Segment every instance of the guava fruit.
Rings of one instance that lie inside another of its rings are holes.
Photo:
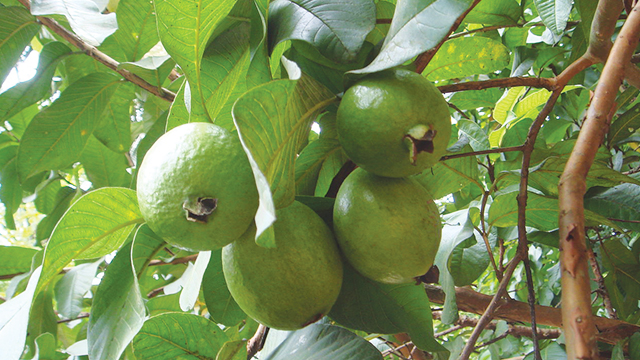
[[[334,206],[333,225],[338,244],[348,262],[364,276],[379,282],[393,284],[412,282],[417,277],[426,273],[432,265],[440,243],[442,231],[438,209],[427,190],[412,178],[391,178],[377,176],[359,168],[349,175],[339,189]]]
[[[337,111],[337,128],[339,140],[345,152],[354,163],[368,171],[385,177],[404,177],[418,173],[434,165],[445,153],[451,134],[451,122],[447,103],[438,89],[429,81],[421,75],[411,71],[402,69],[392,69],[366,76],[346,90]]]
[[[331,230],[315,212],[305,205],[296,201],[291,205],[276,211],[277,219],[274,225],[276,248],[267,248],[259,246],[255,243],[255,227],[253,226],[237,240],[223,248],[222,257],[223,270],[228,289],[242,310],[257,321],[272,328],[284,330],[293,330],[301,328],[320,319],[327,314],[339,295],[343,277],[343,267],[339,251]]]
[[[221,248],[242,235],[251,225],[258,206],[258,195],[252,171],[248,160],[237,135],[213,124],[200,122],[181,125],[167,132],[158,139],[147,152],[140,166],[137,177],[137,194],[141,213],[151,229],[169,243],[178,247],[193,251],[212,250]]]

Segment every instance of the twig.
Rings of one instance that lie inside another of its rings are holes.
[[[502,88],[524,86],[536,88],[543,88],[552,91],[557,87],[557,83],[556,78],[519,77],[511,77],[507,78],[503,78],[478,81],[474,81],[438,86],[438,88],[442,93],[446,93],[471,90],[481,90],[491,88]]]
[[[395,334],[395,338],[404,343],[404,345],[408,351],[412,359],[417,360],[427,360],[423,352],[415,347],[408,334],[404,333],[397,333],[399,334]],[[414,351],[417,350],[419,351]]]
[[[455,31],[466,16],[481,0],[474,0],[470,7],[462,14],[458,17],[447,33],[437,45],[423,53],[418,56],[414,62],[416,69],[416,73],[422,73],[435,54],[444,42],[448,40],[448,36]]]
[[[502,279],[502,275],[497,266],[491,246],[488,239],[487,229],[486,228],[485,213],[486,205],[491,191],[484,191],[481,204],[480,212],[481,234],[487,250],[493,268],[496,273],[496,277],[500,282]]]
[[[251,360],[255,354],[263,348],[270,328],[262,324],[260,324],[256,332],[252,338],[248,340],[247,345],[247,360]]]
[[[492,149],[463,153],[447,155],[440,158],[440,161],[444,161],[456,158],[467,157],[495,153],[499,153],[519,151],[523,149],[522,145],[519,146],[507,147]]]
[[[592,270],[594,274],[595,280],[598,284],[598,293],[602,296],[604,304],[608,314],[608,318],[616,319],[618,318],[615,310],[613,307],[605,285],[603,276],[596,258],[596,254],[591,250],[588,250],[589,262]]]
[[[150,84],[135,74],[127,70],[122,69],[118,69],[119,63],[108,55],[100,51],[95,47],[86,43],[76,35],[65,28],[56,21],[48,17],[37,16],[37,19],[44,25],[89,56],[121,75],[126,79],[131,82],[155,95],[167,101],[172,102],[175,97],[175,93],[167,89],[155,86]],[[19,0],[29,11],[30,9],[30,4],[29,0]]]
[[[583,198],[586,191],[586,176],[595,158],[596,153],[608,128],[616,95],[624,76],[624,68],[629,61],[640,38],[640,5],[636,4],[620,32],[606,62],[591,104],[575,145],[559,181],[559,236],[562,282],[562,311],[568,358],[596,359],[598,355],[595,335],[596,331],[590,305],[590,288],[586,245],[585,240]]]
[[[605,343],[614,345],[620,341],[625,339],[640,330],[640,326],[619,320],[595,316],[594,321],[598,330],[597,339]],[[467,287],[456,287],[455,290],[458,309],[463,312],[467,312],[480,315],[484,313],[492,301],[493,297],[473,290]],[[526,323],[530,321],[528,303],[509,299],[500,299],[493,315],[495,319],[500,319],[512,323]],[[558,328],[562,328],[561,309],[555,307],[536,305],[537,324]],[[444,304],[445,294],[440,286],[425,284],[425,289],[432,304]],[[472,319],[476,322],[464,326],[475,326],[479,319]],[[469,317],[460,316],[459,322]],[[532,328],[523,326],[529,333]],[[434,318],[438,318],[438,312],[434,312]],[[537,329],[542,333],[549,329]],[[487,326],[491,328],[491,323]]]
[[[199,254],[193,254],[183,257],[174,259],[171,261],[167,262],[160,260],[151,260],[148,265],[149,266],[173,265],[178,264],[182,264],[187,263],[191,261],[195,261],[197,259],[198,255]]]
[[[502,334],[479,345],[475,346],[475,350],[477,350],[483,347],[490,345],[507,337],[509,334],[507,331],[506,333]],[[537,337],[537,334],[533,334],[534,337]]]
[[[65,323],[89,317],[90,315],[90,313],[82,313],[77,316],[77,317],[70,319],[62,319],[57,321],[58,324],[63,323]]]

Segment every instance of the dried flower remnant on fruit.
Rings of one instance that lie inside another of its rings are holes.
[[[191,202],[190,200],[186,200],[183,204],[183,209],[186,210],[186,219],[190,221],[202,223],[207,223],[208,218],[215,210],[217,206],[217,198],[199,197],[195,203]]]
[[[412,165],[416,166],[418,154],[422,152],[426,152],[432,154],[434,151],[434,145],[433,141],[437,134],[437,131],[430,126],[428,127],[424,125],[417,125],[408,131],[404,138],[410,153],[410,160]]]

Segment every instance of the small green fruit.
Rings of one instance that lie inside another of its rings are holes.
[[[434,165],[445,153],[451,134],[451,125],[448,105],[439,90],[423,76],[414,72],[402,69],[392,69],[366,76],[346,91],[341,101],[337,114],[337,129],[340,142],[345,152],[354,163],[368,171],[381,176],[392,177],[404,177],[418,173]]]
[[[219,249],[242,235],[252,223],[258,206],[258,195],[252,171],[245,153],[236,134],[210,123],[190,123],[176,127],[159,138],[147,152],[138,171],[137,182],[137,193],[141,213],[151,229],[169,243],[184,249],[195,251]]]
[[[334,207],[333,219],[336,238],[341,249],[350,264],[364,276],[379,282],[394,284],[413,282],[414,278],[425,274],[432,265],[439,246],[442,231],[438,209],[428,192],[412,178],[387,178],[377,176],[359,168],[350,174],[339,189]]]
[[[222,259],[224,275],[230,292],[242,310],[259,322],[270,327],[283,330],[292,330],[301,328],[320,319],[327,314],[338,297],[343,279],[343,269],[339,251],[331,231],[319,216],[307,206],[296,201],[291,205],[277,211],[278,220],[273,224],[277,248],[264,248],[255,243],[255,226],[236,241],[223,248]]]

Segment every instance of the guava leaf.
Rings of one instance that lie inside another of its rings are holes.
[[[103,259],[97,261],[78,265],[69,270],[56,284],[54,288],[58,313],[68,319],[72,319],[78,316],[83,307],[83,297],[90,289],[97,270]]]
[[[17,210],[22,202],[22,188],[19,180],[16,157],[14,156],[5,164],[0,169],[0,178],[2,178],[2,185],[0,188],[0,199],[5,207],[5,214],[4,218],[7,228],[14,230],[16,230],[16,227],[13,215]],[[14,145],[8,150],[15,154]]]
[[[190,91],[189,83],[186,79],[180,87],[173,102],[168,112],[168,116],[166,123],[165,132],[166,132],[180,125],[185,124],[190,122],[190,108],[191,104]]]
[[[445,42],[435,55],[423,72],[422,74],[427,77],[430,81],[443,80],[455,78],[461,78],[477,74],[483,74],[504,69],[510,65],[511,57],[509,49],[500,42],[487,37],[477,36],[456,38]]]
[[[459,244],[473,236],[474,228],[469,216],[469,210],[466,209],[447,214],[443,217],[444,221],[442,232],[442,239],[434,263],[438,267],[440,275],[439,281],[446,296],[442,313],[441,321],[446,324],[450,324],[456,321],[458,317],[458,310],[456,302],[455,285],[454,279],[449,270],[449,261],[454,251]]]
[[[98,140],[113,152],[123,154],[131,148],[131,141],[132,136],[131,131],[132,124],[131,113],[133,109],[132,99],[135,97],[136,87],[131,83],[123,83],[115,92],[106,106],[105,110],[93,134]]]
[[[39,112],[29,124],[21,140],[17,155],[18,163],[18,172],[22,181],[35,174],[44,170],[57,169],[67,166],[78,160],[79,155],[82,151],[101,117],[111,97],[120,84],[118,77],[108,73],[92,73],[69,86],[52,105]]]
[[[472,4],[473,0],[398,0],[396,8],[388,34],[377,57],[366,67],[352,72],[358,74],[365,74],[384,70],[402,64],[415,56],[436,46],[449,32],[454,23]]]
[[[66,45],[60,42],[52,42],[45,45],[40,53],[37,71],[32,79],[17,84],[0,95],[0,121],[8,120],[19,112],[38,101],[51,92],[51,83],[52,77],[60,60],[72,51]]]
[[[340,151],[341,147],[337,139],[318,139],[305,147],[300,154],[295,163],[296,194],[303,195],[313,196],[315,191],[316,185],[320,171],[324,162],[333,154]]]
[[[202,290],[205,302],[207,306],[207,310],[215,322],[228,326],[234,326],[248,316],[242,311],[233,298],[228,290],[222,269],[221,254],[222,250],[214,250],[208,265],[204,274],[202,285]]]
[[[474,157],[468,156],[439,162],[429,169],[417,175],[413,176],[420,184],[426,188],[434,199],[438,199],[455,192],[474,182],[479,175],[477,162]]]
[[[102,11],[94,1],[53,0],[31,0],[31,13],[34,15],[44,16],[51,15],[64,15],[72,29],[78,36],[91,45],[96,46],[100,45],[104,39],[116,31],[118,27],[115,13],[103,14]]]
[[[13,6],[11,7],[3,7],[0,13],[0,52],[0,84],[3,83],[9,73],[20,57],[23,51],[41,27],[35,17],[31,15],[27,9],[22,6]]]
[[[596,195],[585,198],[585,208],[612,219],[617,219],[623,221],[618,222],[614,220],[620,227],[636,231],[640,231],[640,224],[632,222],[640,218],[640,186],[633,184],[622,184],[606,190]]]
[[[102,44],[99,49],[108,54],[118,62],[133,62],[139,60],[154,46],[159,42],[158,34],[156,24],[156,16],[152,1],[126,0],[119,0],[117,7],[118,30],[106,39]]]
[[[465,17],[464,22],[482,24],[486,26],[493,25],[515,25],[520,17],[522,10],[518,2],[511,0],[483,0],[472,9]]]
[[[324,359],[345,360],[383,360],[382,354],[370,343],[361,337],[346,329],[336,326],[325,324],[313,324],[302,329],[291,332],[278,347],[273,350],[264,360],[320,360]]]
[[[256,215],[257,239],[275,220],[275,209],[286,207],[295,200],[295,169],[294,164],[299,148],[308,138],[311,123],[319,111],[335,101],[335,97],[325,87],[308,77],[300,76],[298,68],[297,80],[278,80],[267,83],[250,90],[237,100],[233,108],[234,121],[244,148],[251,163],[260,197],[260,204]],[[259,243],[266,246],[274,246],[273,238],[270,236]],[[289,73],[295,75],[296,69],[292,68]]]
[[[14,246],[0,246],[0,276],[14,274],[24,273],[30,271],[33,256],[37,253],[36,249]]]
[[[169,55],[159,55],[155,56],[148,56],[134,62],[120,62],[117,68],[127,70],[137,75],[152,85],[160,87],[175,65],[175,63]]]
[[[43,334],[48,333],[52,334],[57,341],[58,318],[53,307],[53,286],[51,284],[34,296],[29,315],[26,344],[27,346],[27,353],[23,356],[27,358],[34,354],[35,344],[36,338]]]
[[[607,134],[607,138],[610,148],[632,135],[640,126],[640,103],[638,103],[621,115],[614,121],[613,121]]]
[[[271,49],[281,42],[287,40],[300,40],[308,42],[318,49],[324,56],[339,63],[347,63],[355,60],[367,34],[374,29],[376,20],[375,3],[370,0],[313,0],[309,1],[297,0],[277,0],[270,3],[269,9],[268,36]]]
[[[509,115],[517,104],[519,100],[526,92],[526,87],[514,87],[505,91],[502,97],[497,102],[493,111],[493,118],[501,124],[505,124],[509,116]]]
[[[226,16],[235,4],[236,0],[215,0],[211,1],[195,0],[154,0],[158,31],[162,43],[168,54],[173,58],[183,71],[189,83],[190,97],[195,98],[191,112],[206,121],[208,116],[204,107],[206,100],[203,87],[202,59],[208,42],[216,27]]]
[[[144,270],[153,256],[165,246],[165,242],[154,234],[146,224],[138,229],[133,241],[128,243],[120,249],[108,267],[95,294],[88,325],[87,336],[89,357],[96,359],[118,359],[129,343],[134,337],[143,324],[145,316],[145,308],[137,278]]]
[[[201,251],[198,256],[194,264],[193,269],[185,280],[183,275],[184,282],[182,286],[182,290],[180,294],[179,303],[182,311],[188,311],[193,309],[199,295],[204,273],[211,257],[211,251]]]
[[[107,186],[116,187],[130,187],[132,179],[131,174],[126,170],[129,166],[125,154],[113,152],[99,141],[93,136],[91,136],[80,158],[83,164],[87,176],[91,182],[94,188],[107,187]]]
[[[433,328],[430,302],[423,287],[413,283],[394,285],[379,283],[364,277],[350,266],[345,263],[343,285],[339,296],[328,316],[343,326],[353,329],[374,333],[390,334],[402,332],[407,332],[416,346],[424,350],[435,351],[442,351],[443,349],[433,337]]]
[[[38,290],[43,288],[73,259],[91,259],[103,256],[119,248],[137,224],[144,222],[139,212],[135,190],[120,188],[103,188],[88,193],[80,198],[72,205],[59,222],[54,231],[45,250],[42,273],[38,286]]]
[[[471,110],[483,107],[492,108],[496,106],[496,102],[501,98],[502,92],[499,88],[495,88],[472,91],[457,92],[450,98],[449,102],[453,104],[461,110]]]
[[[565,29],[569,18],[572,6],[572,0],[534,0],[535,6],[543,22],[547,28],[557,35],[561,35]]]
[[[469,139],[469,143],[474,151],[488,150],[491,146],[487,134],[478,124],[474,122],[469,120],[462,119],[458,121],[457,126],[460,133],[465,135]]]
[[[180,313],[166,313],[148,319],[133,340],[134,353],[137,358],[146,359],[150,358],[163,359],[171,359],[196,357],[200,359],[214,360],[220,350],[228,340],[227,335],[219,328],[217,324],[200,316]]]

